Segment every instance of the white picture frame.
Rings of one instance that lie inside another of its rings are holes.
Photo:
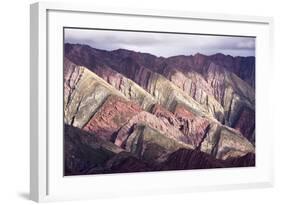
[[[273,72],[272,60],[273,32],[273,19],[269,17],[247,16],[177,11],[166,11],[117,8],[98,8],[93,4],[53,3],[39,2],[31,5],[30,20],[30,115],[31,122],[30,133],[30,199],[38,202],[45,201],[79,199],[147,194],[170,193],[194,191],[214,190],[273,186],[273,162],[272,158],[273,142],[273,132],[270,128],[272,115],[263,108],[271,106],[270,98],[272,94],[267,91],[271,89],[269,69]],[[257,37],[256,59],[256,139],[257,165],[253,168],[240,168],[226,169],[177,171],[165,172],[121,174],[92,176],[63,177],[62,168],[62,116],[62,106],[58,101],[62,95],[62,75],[63,69],[62,46],[61,41],[63,37],[62,30],[64,26],[83,27],[100,27],[102,23],[106,28],[149,29],[153,28],[162,31],[176,30],[180,32],[187,31],[182,25],[189,25],[190,32],[201,33],[222,33],[228,35],[248,35]],[[56,74],[54,69],[61,69]]]

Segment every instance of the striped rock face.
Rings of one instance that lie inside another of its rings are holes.
[[[255,166],[255,57],[235,57],[219,54],[208,56],[197,54],[193,56],[176,56],[167,58],[121,49],[110,51],[96,49],[89,46],[76,44],[65,44],[64,73],[64,86],[65,162],[67,175],[151,171],[249,166]]]

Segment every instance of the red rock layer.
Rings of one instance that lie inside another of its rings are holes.
[[[88,131],[88,132],[98,134],[96,135],[100,137],[109,140],[111,140],[112,135],[122,126],[127,123],[130,119],[141,111],[141,108],[135,103],[116,96],[111,96],[107,98],[107,99],[99,110],[90,120],[83,128],[83,130]]]
[[[185,108],[185,107],[181,105],[177,105],[175,109],[174,114],[176,117],[181,123],[181,125],[180,129],[183,133],[183,134],[187,136],[189,141],[191,141],[194,146],[197,147],[199,146],[203,139],[210,123],[208,119],[203,117],[197,116],[196,116]]]

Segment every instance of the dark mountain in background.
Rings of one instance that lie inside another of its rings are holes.
[[[120,49],[112,51],[99,50],[86,45],[72,44],[65,44],[64,73],[64,118],[66,126],[65,141],[66,152],[65,154],[66,174],[113,173],[143,171],[212,168],[225,167],[255,166],[255,57],[235,57],[218,54],[210,56],[199,54],[191,56],[176,56],[167,58],[159,57],[150,54]],[[84,135],[88,138],[101,140],[95,144],[82,140]],[[105,159],[96,164],[95,160]],[[81,149],[89,150],[82,154]],[[112,146],[118,153],[112,152]]]

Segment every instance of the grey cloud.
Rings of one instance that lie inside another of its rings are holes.
[[[106,50],[113,50],[121,48],[142,52],[150,53],[159,56],[163,56],[165,57],[177,55],[191,55],[199,52],[207,55],[211,55],[217,53],[222,53],[237,56],[255,56],[255,38],[249,37],[236,37],[220,36],[200,35],[178,34],[151,33],[143,32],[108,31],[102,30],[71,29],[70,29],[65,29],[65,42],[74,43],[87,44],[93,47]]]

